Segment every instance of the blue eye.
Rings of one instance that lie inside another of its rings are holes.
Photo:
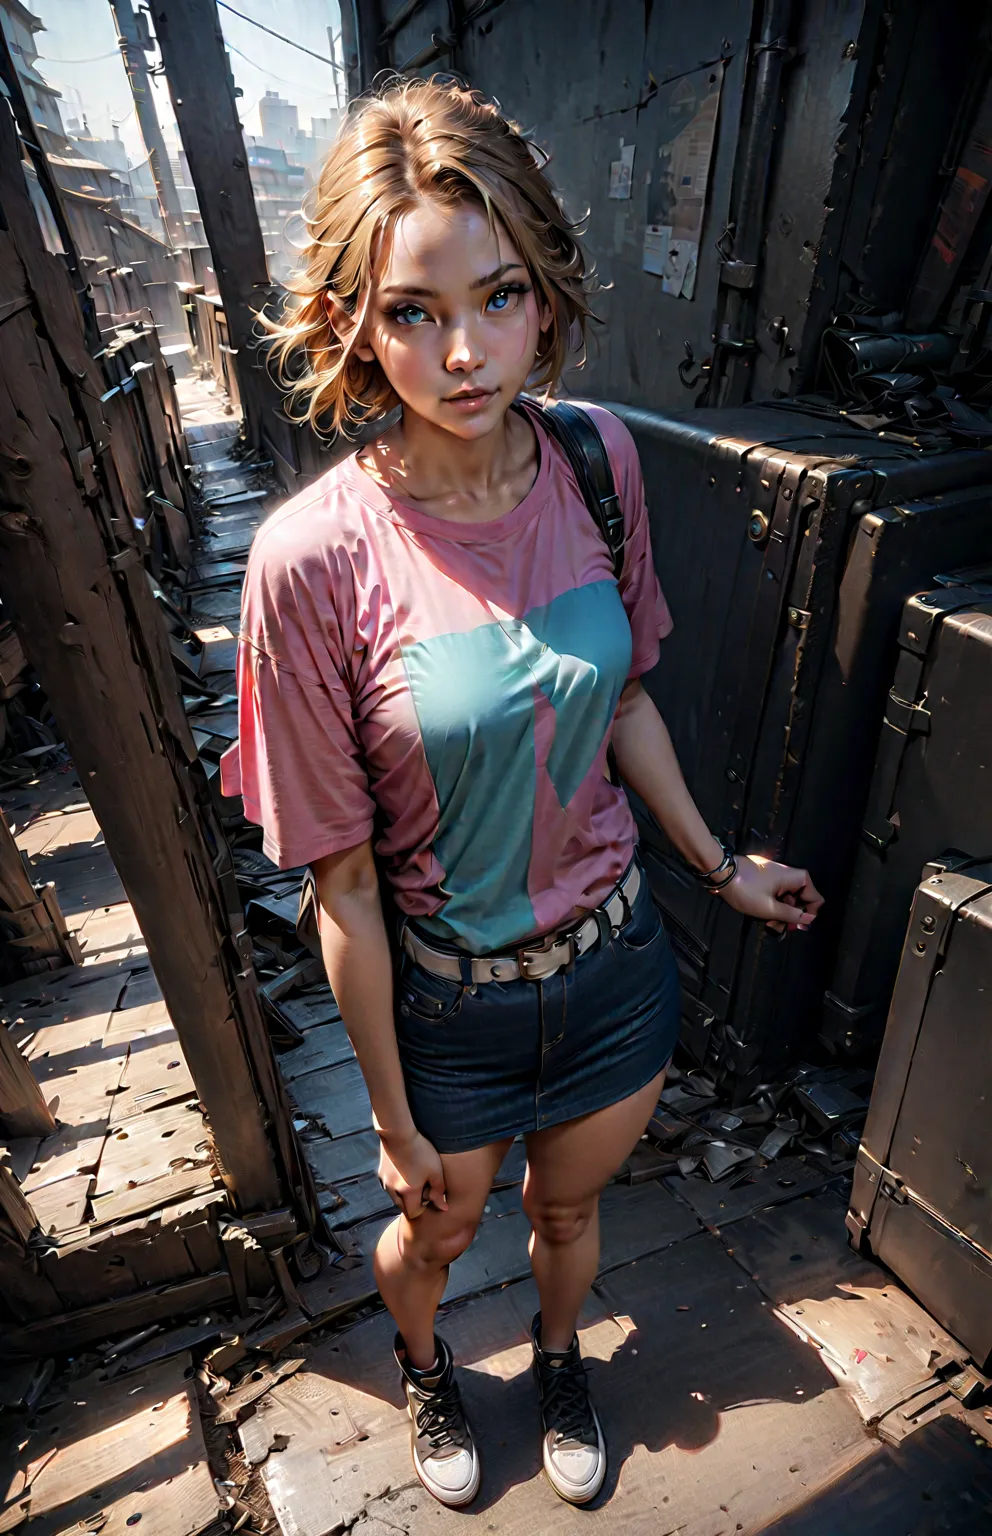
[[[528,286],[522,283],[511,283],[501,287],[492,294],[487,302],[486,309],[492,312],[502,312],[509,306],[512,298],[525,294],[530,291]]]
[[[428,318],[426,311],[419,306],[411,304],[398,306],[394,313],[394,317],[398,323],[406,325],[417,325]]]

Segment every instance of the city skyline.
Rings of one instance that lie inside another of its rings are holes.
[[[117,45],[116,27],[107,0],[35,0],[30,7],[46,27],[37,37],[38,68],[46,80],[63,94],[63,119],[85,118],[94,137],[113,138],[115,124],[133,165],[144,160],[145,151],[134,115],[129,86]],[[238,112],[247,136],[262,138],[258,105],[266,91],[274,91],[297,107],[302,128],[313,118],[326,118],[335,108],[334,76],[331,67],[270,36],[223,8],[219,10],[235,83],[242,89]],[[317,53],[328,55],[327,27],[339,28],[339,11],[335,0],[239,0],[238,10]],[[178,149],[178,136],[166,85],[161,79],[152,78],[156,107],[170,152]]]

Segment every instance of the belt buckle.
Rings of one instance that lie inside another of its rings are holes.
[[[572,970],[575,962],[575,951],[574,934],[559,931],[545,936],[542,943],[518,946],[515,953],[520,974],[523,979],[544,980],[562,970]],[[567,945],[567,957],[552,970],[538,977],[531,977],[526,961],[528,956],[536,957],[550,953],[562,944]]]

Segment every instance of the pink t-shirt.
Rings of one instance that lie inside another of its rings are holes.
[[[624,424],[601,408],[587,407],[605,439],[624,511],[627,543],[621,582],[562,453],[538,424],[539,468],[532,490],[510,513],[486,523],[457,522],[427,514],[382,491],[351,456],[273,515],[257,534],[247,570],[238,660],[239,742],[222,763],[225,793],[242,793],[247,817],[263,826],[265,851],[283,868],[304,864],[372,837],[400,909],[440,937],[482,954],[552,928],[604,899],[631,859],[636,833],[626,798],[605,776],[606,749],[623,684],[652,667],[672,623],[655,575],[637,451]]]

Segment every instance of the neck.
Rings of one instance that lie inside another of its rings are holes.
[[[485,499],[504,481],[511,462],[519,451],[518,440],[513,424],[505,414],[493,430],[480,438],[464,440],[409,411],[405,411],[391,447],[390,459],[417,499],[441,499],[451,496]]]

